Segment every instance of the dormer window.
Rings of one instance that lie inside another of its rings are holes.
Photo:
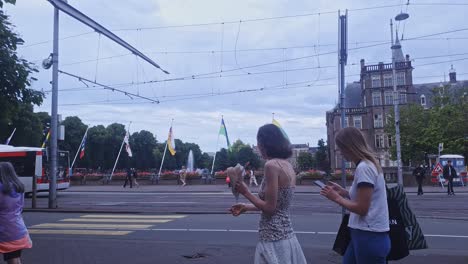
[[[422,106],[426,106],[426,98],[424,94],[420,96],[420,103]]]

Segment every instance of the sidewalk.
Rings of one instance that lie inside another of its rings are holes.
[[[188,185],[184,187],[177,185],[142,185],[138,188],[134,187],[135,188],[124,188],[120,185],[114,185],[73,185],[67,190],[62,192],[142,192],[151,193],[151,192],[168,193],[231,193],[231,189],[227,187],[227,185],[214,184],[198,185]],[[296,193],[319,193],[320,189],[314,185],[296,185]],[[425,193],[435,193],[446,194],[446,188],[428,186],[423,187]],[[468,187],[455,187],[455,193],[468,193]],[[405,187],[405,191],[408,193],[417,193],[417,187]],[[254,192],[258,192],[258,187],[253,187],[250,189]]]

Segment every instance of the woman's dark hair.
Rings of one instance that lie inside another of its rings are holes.
[[[11,195],[13,192],[20,193],[24,193],[24,185],[19,179],[16,174],[15,170],[13,166],[10,162],[0,162],[0,182],[2,185],[2,193],[7,195]]]
[[[273,124],[267,124],[259,128],[257,135],[257,141],[259,146],[263,153],[261,153],[269,158],[275,158],[286,159],[292,157],[292,150],[291,145],[289,141],[283,133],[284,133],[280,128]]]

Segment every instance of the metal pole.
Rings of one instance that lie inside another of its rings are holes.
[[[393,23],[391,18],[390,22],[391,34],[392,64],[393,98],[394,111],[395,121],[395,141],[396,145],[397,165],[397,176],[398,184],[403,185],[403,177],[402,172],[401,155],[400,132],[400,125],[399,102],[399,94],[397,88],[396,68],[395,53],[395,49],[393,35]]]
[[[166,153],[168,144],[167,140],[166,143],[165,148],[164,150],[162,159],[158,174],[158,178],[160,178],[161,174],[161,172],[162,168]]]
[[[111,173],[109,181],[110,180],[111,180],[117,164],[122,150],[123,146],[125,142],[125,137],[127,136],[125,135],[123,140],[117,157]]]
[[[85,133],[79,146],[73,161],[70,167],[70,169],[72,169],[74,165],[78,155],[78,153],[80,153],[81,146],[87,135],[88,129],[89,131],[89,125],[88,128],[87,128]]]
[[[214,178],[215,175],[214,174],[214,166],[216,158],[217,152],[218,152],[219,142],[219,136],[220,136],[218,132],[218,134],[216,148],[216,150],[214,156],[212,165],[211,174]]]
[[[57,206],[56,196],[57,194],[57,155],[58,147],[57,149],[58,131],[58,63],[59,41],[59,10],[56,8],[54,8],[54,15],[53,38],[53,54],[52,59],[53,63],[52,74],[52,95],[51,118],[51,126],[50,130],[51,134],[50,149],[50,153],[49,186],[49,192],[48,209],[55,209]]]
[[[339,42],[339,48],[338,55],[340,67],[339,68],[339,76],[340,98],[341,122],[341,127],[342,129],[346,127],[345,108],[345,67],[347,60],[347,10],[345,14],[341,16],[339,11],[339,34],[338,38]],[[346,188],[346,165],[345,160],[342,154],[342,161],[341,165],[342,175],[341,179],[342,183],[341,183],[343,188]],[[342,214],[345,214],[346,210],[343,206],[342,209]]]
[[[164,162],[167,149],[168,145],[169,137],[168,135],[168,140],[167,138],[165,148],[164,150],[162,159],[160,167],[158,174],[158,178],[160,178],[163,164]],[[174,119],[172,119],[171,122],[170,129],[170,133],[172,132],[172,128]],[[173,134],[171,134],[171,137],[173,137]]]

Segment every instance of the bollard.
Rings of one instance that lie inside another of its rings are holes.
[[[34,174],[32,178],[33,182],[32,183],[32,194],[31,207],[32,209],[36,209],[37,201],[37,176]]]

